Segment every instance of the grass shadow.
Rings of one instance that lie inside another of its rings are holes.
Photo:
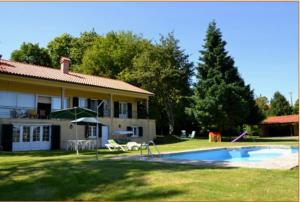
[[[0,167],[0,178],[3,180],[0,183],[0,200],[111,200],[160,200],[173,197],[180,194],[184,194],[183,190],[167,187],[154,188],[150,186],[152,184],[147,179],[147,175],[152,172],[158,170],[164,173],[175,173],[179,171],[186,171],[202,169],[213,169],[215,168],[197,167],[190,165],[179,165],[137,161],[115,160],[103,159],[99,161],[88,159],[53,159],[41,159],[33,161],[23,162],[12,162]]]

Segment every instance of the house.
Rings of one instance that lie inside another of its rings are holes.
[[[132,130],[133,134],[130,138],[137,142],[143,142],[152,140],[155,136],[156,130],[155,120],[148,119],[148,98],[154,94],[142,89],[119,80],[82,74],[69,71],[70,61],[68,58],[62,58],[60,69],[51,68],[0,59],[0,144],[3,150],[15,151],[22,150],[37,150],[66,149],[68,140],[75,140],[75,127],[70,126],[70,120],[58,120],[49,118],[50,112],[67,108],[76,107],[87,108],[95,111],[98,103],[104,101],[99,110],[99,121],[104,124],[101,129],[99,144],[103,147],[108,138],[118,138],[114,131]],[[96,138],[96,126],[77,126],[78,139],[92,139]]]
[[[269,117],[262,122],[261,124],[262,132],[262,136],[298,136],[299,134],[299,115],[287,115],[283,116],[273,116]]]

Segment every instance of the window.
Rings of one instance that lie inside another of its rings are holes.
[[[87,99],[85,98],[79,98],[79,107],[83,108],[87,108]]]
[[[139,128],[136,126],[132,126],[132,129],[133,133],[132,137],[138,137],[139,135]]]
[[[91,138],[96,138],[96,126],[88,126],[88,137]]]
[[[51,102],[51,106],[52,110],[56,111],[54,110],[60,110],[61,108],[61,98],[59,97],[52,97]]]
[[[61,108],[61,97],[52,97],[52,98],[51,106],[52,110],[56,111],[54,110],[60,110]],[[64,109],[69,108],[70,104],[70,101],[68,97],[65,97],[64,100]]]
[[[50,139],[50,126],[43,126],[43,130],[42,141],[49,141]]]
[[[97,111],[98,100],[91,100],[91,102],[90,109],[94,111]]]
[[[128,104],[125,102],[120,102],[119,105],[119,118],[128,118]]]
[[[30,126],[23,126],[23,133],[22,138],[23,142],[30,142]]]
[[[33,129],[33,137],[32,141],[40,141],[40,126],[34,126]]]
[[[104,117],[110,116],[110,109],[109,102],[106,100],[105,99],[103,104],[104,108]]]
[[[13,92],[0,91],[0,105],[3,106],[15,107],[17,104],[17,96],[16,96],[17,94]]]
[[[70,99],[68,98],[64,98],[64,109],[71,107],[70,106]]]
[[[17,107],[20,108],[35,108],[35,95],[33,94],[27,94],[21,93],[17,93]]]
[[[11,141],[16,142],[20,142],[20,126],[14,126],[13,129],[13,140]]]

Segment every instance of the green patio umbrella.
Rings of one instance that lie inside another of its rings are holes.
[[[73,107],[75,108],[69,108],[53,112],[50,113],[50,118],[57,119],[64,119],[77,120],[78,118],[89,117],[96,117],[97,115],[97,113],[89,109],[77,107]],[[77,123],[75,123],[75,127],[76,133],[75,131],[76,139],[76,151],[77,155],[79,154],[78,150],[77,133]]]
[[[59,119],[68,119],[72,120],[84,117],[96,117],[97,113],[96,112],[89,109],[77,107],[73,107],[75,108],[69,108],[57,111],[51,112],[50,114],[50,118]]]

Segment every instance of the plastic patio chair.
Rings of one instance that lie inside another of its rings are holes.
[[[127,145],[122,145],[118,144],[115,140],[111,139],[109,139],[107,144],[104,145],[111,151],[114,151],[119,150],[128,151],[128,149]]]

